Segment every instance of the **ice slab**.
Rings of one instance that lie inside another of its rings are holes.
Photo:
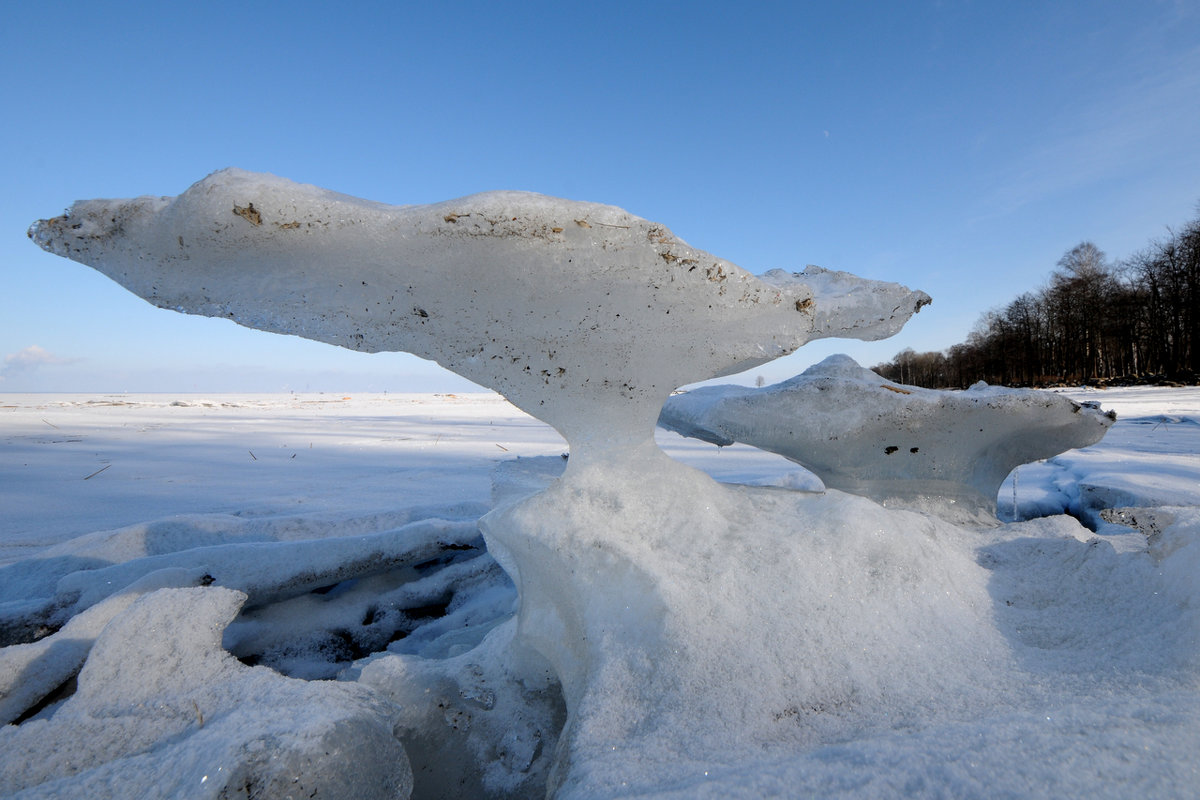
[[[98,604],[75,616],[51,635],[32,641],[0,648],[0,724],[9,724],[36,710],[39,705],[72,680],[84,663],[97,636],[109,622],[144,594],[159,588],[197,586],[204,580],[204,571],[200,569],[164,569],[149,574]]]
[[[272,603],[345,581],[425,562],[449,551],[472,547],[479,537],[474,517],[464,520],[425,518],[392,528],[386,523],[407,518],[406,514],[384,515],[346,522],[347,534],[366,522],[380,523],[384,529],[358,535],[289,541],[257,541],[264,527],[252,520],[218,516],[225,532],[207,538],[223,543],[188,548],[182,539],[177,540],[180,548],[106,564],[100,554],[110,555],[132,547],[127,539],[136,537],[136,528],[102,537],[81,537],[78,554],[72,554],[70,541],[55,549],[57,555],[6,566],[0,573],[14,575],[16,589],[0,591],[0,645],[28,641],[62,626],[74,616],[153,573],[168,569],[201,570],[209,583],[246,592],[255,606]],[[6,599],[20,592],[33,594],[25,599]],[[286,527],[286,522],[278,519],[279,527]]]
[[[997,491],[1014,467],[1098,442],[1115,420],[1115,415],[1052,393],[978,384],[965,391],[940,391],[895,384],[862,367],[847,356],[835,354],[790,380],[762,389],[734,386],[703,387],[670,397],[660,416],[659,426],[722,446],[738,441],[782,455],[817,474],[826,486],[873,498],[882,504],[932,512],[951,519],[995,522]]]
[[[94,267],[159,307],[229,319],[249,327],[312,338],[359,351],[410,351],[502,393],[516,405],[556,427],[577,448],[622,446],[649,439],[662,401],[679,385],[745,370],[791,352],[811,339],[833,336],[874,340],[892,335],[930,298],[901,286],[817,269],[795,275],[777,272],[760,279],[729,262],[687,245],[663,226],[611,206],[571,201],[522,192],[490,192],[424,206],[386,206],[268,175],[229,169],[208,176],[177,197],[80,201],[62,217],[36,222],[28,235],[44,249]]]

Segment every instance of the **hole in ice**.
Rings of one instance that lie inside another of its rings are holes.
[[[266,666],[291,677],[314,680],[330,679],[359,659],[386,650],[439,658],[477,644],[492,627],[510,616],[515,605],[515,587],[483,547],[450,544],[435,559],[325,586],[295,597],[246,609],[226,630],[225,648],[245,664]]]
[[[75,693],[77,686],[77,675],[73,675],[42,699],[13,720],[13,724],[18,726],[40,714],[47,709],[68,698]]]

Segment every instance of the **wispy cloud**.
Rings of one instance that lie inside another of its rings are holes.
[[[1004,173],[984,198],[988,217],[1006,213],[1065,191],[1075,190],[1126,174],[1135,174],[1167,156],[1174,156],[1182,168],[1193,164],[1196,131],[1200,129],[1200,107],[1194,100],[1200,93],[1200,48],[1195,48],[1154,73],[1131,77],[1125,84],[1061,110],[1059,116],[1046,125],[1043,139],[1031,145],[1016,159],[1005,165]]]
[[[0,368],[0,381],[18,375],[28,374],[43,366],[73,363],[78,359],[60,357],[37,345],[31,345],[21,350],[5,356],[3,364]]]

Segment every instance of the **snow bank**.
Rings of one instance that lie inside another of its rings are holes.
[[[964,392],[939,391],[893,384],[842,355],[833,355],[788,381],[761,390],[735,386],[703,387],[669,398],[659,418],[660,426],[722,446],[738,441],[781,454],[814,472],[828,487],[866,496],[887,505],[925,510],[956,520],[995,520],[997,491],[1014,467],[1098,442],[1116,417],[1052,393],[977,385]]]

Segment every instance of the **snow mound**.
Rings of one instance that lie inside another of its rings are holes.
[[[245,667],[220,647],[222,632],[246,598],[242,593],[219,588],[162,589],[140,598],[106,625],[79,676],[77,691],[49,715],[0,730],[0,794],[22,798],[45,797],[119,798],[143,795],[152,786],[158,796],[204,798],[314,796],[337,798],[407,798],[413,780],[404,750],[392,735],[390,722],[397,709],[364,688],[348,684],[296,681],[267,669]]]
[[[875,339],[893,335],[930,298],[901,286],[824,272],[763,281],[731,263],[691,247],[663,227],[615,207],[520,192],[490,192],[425,206],[386,206],[268,175],[228,169],[210,175],[177,197],[79,201],[63,216],[35,223],[28,235],[49,252],[91,265],[161,308],[230,319],[247,327],[302,336],[361,351],[407,351],[431,359],[480,384],[496,389],[518,406],[553,425],[575,446],[613,447],[647,439],[663,400],[678,386],[750,368],[791,352],[811,339],[832,336]]]
[[[713,767],[730,769],[746,758],[807,747],[858,731],[908,725],[997,701],[1003,694],[1009,647],[992,625],[986,571],[976,563],[968,533],[931,517],[884,509],[870,501],[837,492],[817,495],[765,488],[724,486],[647,448],[626,458],[620,470],[598,464],[569,472],[547,490],[492,512],[481,521],[491,550],[521,590],[517,645],[532,648],[548,660],[561,680],[569,714],[553,782],[562,796],[609,796],[653,789]]]
[[[703,387],[669,398],[659,417],[659,426],[722,446],[738,441],[779,454],[811,470],[829,487],[873,498],[885,505],[918,509],[961,521],[977,519],[995,524],[997,491],[1014,467],[1099,442],[1116,417],[1057,394],[977,384],[964,392],[939,391],[893,384],[842,355],[834,355],[783,383],[761,389],[732,386]]]

